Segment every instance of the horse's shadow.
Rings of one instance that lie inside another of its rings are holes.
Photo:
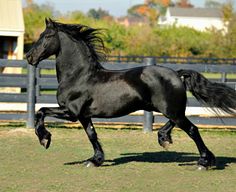
[[[164,151],[160,152],[154,152],[134,153],[129,153],[121,154],[121,157],[111,160],[106,161],[111,163],[111,164],[107,166],[114,166],[124,164],[131,162],[137,162],[158,163],[167,163],[174,162],[178,163],[179,166],[191,166],[196,165],[199,158],[198,154],[180,152],[168,151]],[[216,165],[214,169],[220,170],[224,169],[231,163],[236,163],[236,158],[230,157],[225,157],[217,156],[216,159]]]
[[[169,151],[163,151],[161,152],[153,152],[133,153],[122,153],[120,157],[110,160],[106,160],[103,166],[115,166],[133,162],[155,163],[169,163],[174,162],[178,163],[179,166],[195,166],[199,158],[198,154],[190,153],[179,152]],[[236,163],[236,158],[232,157],[227,157],[217,156],[216,159],[216,165],[214,169],[219,170],[225,169],[230,163]],[[76,162],[72,162],[64,163],[64,165],[74,165],[83,163],[85,161],[74,161]]]

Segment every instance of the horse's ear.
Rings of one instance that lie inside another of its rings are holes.
[[[52,19],[50,18],[45,18],[45,22],[47,27],[54,27],[54,23]]]
[[[46,26],[47,26],[49,22],[47,18],[45,18],[45,22]]]
[[[50,18],[48,18],[49,22],[52,23],[53,23],[53,20]]]

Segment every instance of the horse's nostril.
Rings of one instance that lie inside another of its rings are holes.
[[[27,58],[31,57],[32,53],[32,49],[30,50],[26,53],[26,58]]]
[[[31,59],[31,58],[30,54],[27,53],[26,56],[26,58],[29,62]]]
[[[26,54],[26,55],[27,60],[30,56],[30,53],[28,51]]]
[[[27,53],[26,56],[26,58],[29,64],[30,63],[31,64],[33,59],[32,55]]]

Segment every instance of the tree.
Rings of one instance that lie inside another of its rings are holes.
[[[109,14],[109,12],[104,10],[100,8],[98,10],[94,9],[90,9],[87,14],[89,18],[90,17],[91,17],[95,19],[101,19],[109,17],[113,17]]]
[[[189,0],[179,0],[176,4],[177,7],[185,8],[189,8],[194,7]]]
[[[145,0],[145,4],[154,5],[154,6],[158,4],[163,6],[164,7],[168,7],[170,5],[171,1],[169,0]]]
[[[233,4],[234,3],[230,2],[228,3],[223,4],[222,10],[223,10],[224,19],[227,29],[227,31],[223,39],[222,37],[222,40],[224,40],[224,44],[223,45],[225,48],[225,53],[229,54],[228,55],[228,57],[236,57],[236,14],[233,10]]]
[[[132,7],[128,10],[128,14],[133,16],[140,17],[144,17],[148,18],[150,25],[154,26],[157,21],[159,14],[160,16],[160,11],[152,4],[143,4],[139,5],[136,5]]]
[[[230,1],[229,3],[224,3],[226,4],[221,5],[223,14],[223,18],[225,22],[229,22],[232,18],[233,20],[233,14],[234,16],[233,9],[233,5]]]
[[[167,7],[171,6],[172,4],[171,0],[146,0],[145,3],[146,5],[154,10],[156,10],[158,12],[158,16],[164,14],[166,11]]]
[[[53,8],[50,4],[45,4],[39,5],[35,4],[33,0],[27,0],[26,5],[23,9],[23,11],[25,26],[26,30],[25,31],[25,43],[31,43],[38,39],[39,35],[43,29],[44,27],[44,22],[45,18],[48,18],[53,16],[54,9]]]
[[[130,8],[129,8],[127,12],[128,12],[128,15],[137,16],[143,16],[143,10],[147,8],[143,8],[146,7],[145,5],[141,4],[139,5],[135,5]]]
[[[205,7],[208,8],[221,8],[222,6],[222,4],[214,0],[206,0],[205,3]]]

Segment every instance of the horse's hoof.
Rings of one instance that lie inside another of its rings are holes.
[[[197,170],[200,171],[207,171],[208,169],[209,168],[201,165],[198,165]]]
[[[50,145],[51,141],[51,139],[47,140],[48,139],[42,139],[40,142],[41,145],[46,149],[48,149]]]
[[[41,140],[40,139],[40,144],[46,149],[48,149],[50,145],[51,141],[51,134],[49,133],[46,137]]]
[[[201,157],[198,162],[198,170],[207,170],[214,169],[216,166],[216,159],[213,153],[211,152],[210,151],[207,155],[207,159],[206,157],[204,158]]]
[[[165,141],[160,145],[166,150],[168,150],[170,145],[170,142],[169,141]]]
[[[86,161],[85,160],[84,165],[86,168],[96,167],[94,163],[90,161]]]

